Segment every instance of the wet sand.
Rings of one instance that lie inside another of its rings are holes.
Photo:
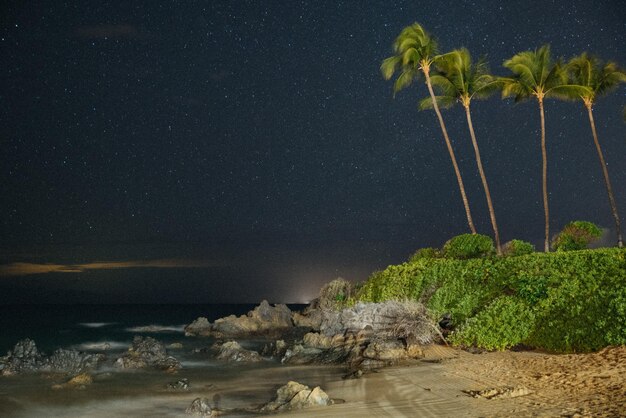
[[[342,379],[343,367],[303,366],[286,366],[269,362],[253,365],[230,365],[214,363],[188,367],[175,374],[151,371],[97,373],[94,382],[84,389],[51,389],[57,378],[37,376],[3,377],[0,381],[0,417],[45,417],[188,417],[184,411],[195,397],[205,397],[222,409],[249,408],[262,405],[274,398],[276,389],[292,379],[312,387],[320,385],[332,399],[341,400],[333,406],[270,415],[277,417],[513,417],[626,417],[626,347],[608,348],[597,353],[576,355],[553,355],[536,352],[501,352],[474,354],[441,346],[431,346],[426,351],[426,359],[366,374],[359,379]],[[191,390],[178,392],[165,389],[166,383],[188,377]],[[496,391],[487,392],[485,397],[474,397],[468,392],[508,388],[513,389],[498,396]],[[225,415],[229,417],[262,416],[254,413],[237,412]]]

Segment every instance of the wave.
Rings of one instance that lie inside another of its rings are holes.
[[[150,324],[150,325],[131,327],[124,329],[128,332],[139,333],[161,333],[184,332],[184,327],[187,325],[168,325]]]
[[[100,328],[106,326],[115,324],[115,322],[82,322],[84,323],[79,323],[80,326],[91,328]]]
[[[101,351],[122,349],[126,349],[130,346],[130,342],[112,341],[99,341],[97,342],[87,342],[76,345],[76,349],[77,348],[82,351]]]

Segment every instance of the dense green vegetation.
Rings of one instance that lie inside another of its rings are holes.
[[[456,345],[481,347],[487,349],[504,349],[522,344],[558,352],[579,352],[596,350],[609,345],[626,344],[626,250],[615,248],[549,253],[534,253],[509,257],[492,257],[465,259],[440,258],[440,254],[427,251],[436,257],[414,257],[407,263],[390,266],[383,271],[374,273],[357,294],[358,300],[375,302],[393,299],[409,299],[422,301],[436,318],[449,313],[456,328],[449,340]]]

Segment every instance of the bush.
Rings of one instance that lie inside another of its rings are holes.
[[[426,247],[428,248],[423,248],[419,249],[409,258],[408,262],[411,263],[415,262],[421,259],[434,259],[443,257],[439,249],[431,247]]]
[[[492,255],[495,251],[493,241],[490,237],[479,234],[463,234],[454,237],[445,243],[443,249],[444,256],[447,258],[462,259],[478,258]]]
[[[468,346],[476,346],[490,350],[504,350],[519,344],[526,340],[533,328],[536,314],[522,301],[512,296],[502,296],[491,303],[474,317],[469,319],[458,331],[452,334],[451,340],[454,344]]]
[[[533,244],[520,240],[514,239],[504,244],[502,248],[502,252],[504,256],[519,256],[529,254],[535,252],[535,248]]]
[[[513,257],[494,257],[465,260],[449,259],[420,259],[413,263],[392,266],[372,276],[357,295],[358,299],[380,302],[391,299],[402,300],[419,300],[429,309],[433,318],[449,313],[458,332],[454,334],[453,342],[463,345],[475,344],[480,347],[490,349],[503,349],[521,343],[557,352],[574,352],[596,350],[606,346],[626,344],[626,250],[614,248],[570,252],[534,253]]]
[[[557,251],[566,251],[587,249],[589,244],[597,240],[602,235],[602,230],[596,225],[590,222],[584,221],[573,221],[566,225],[563,230],[554,237],[552,243],[552,248]]]

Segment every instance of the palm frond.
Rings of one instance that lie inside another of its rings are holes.
[[[554,97],[563,100],[579,100],[591,94],[592,93],[590,88],[584,86],[569,84],[561,85],[555,86],[548,90],[546,90],[546,97]]]
[[[404,28],[395,40],[393,44],[394,55],[382,61],[380,68],[381,73],[386,80],[390,80],[397,71],[398,76],[394,82],[393,90],[394,94],[413,83],[412,82],[420,77],[421,69],[425,62],[430,62],[436,54],[437,45],[433,38],[417,22]]]
[[[396,56],[392,56],[387,58],[381,63],[380,70],[385,80],[389,80],[393,75],[398,67],[401,61],[400,57]]]
[[[458,100],[456,98],[448,96],[435,96],[435,98],[439,107],[445,109],[450,108],[456,104]],[[433,109],[434,107],[433,101],[431,97],[427,97],[419,101],[418,108],[420,111]]]
[[[592,102],[595,101],[596,97],[605,95],[617,88],[619,84],[626,81],[626,74],[615,62],[609,61],[605,63],[598,58],[589,55],[585,52],[580,55],[571,59],[564,68],[568,74],[569,83],[587,87],[589,91],[583,98]]]

